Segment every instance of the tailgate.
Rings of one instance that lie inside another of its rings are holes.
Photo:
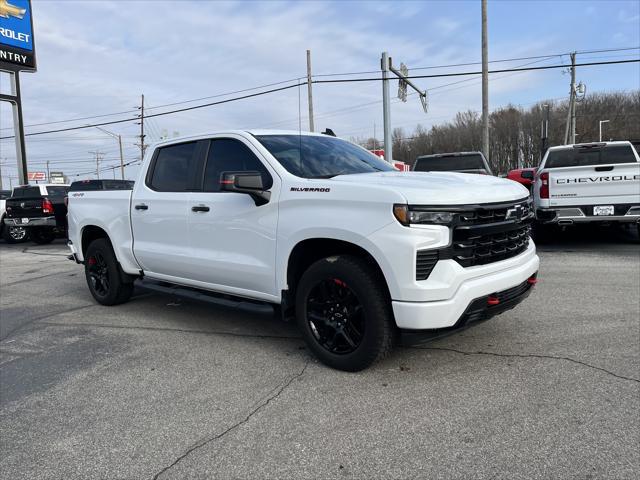
[[[18,198],[11,198],[6,201],[6,215],[10,218],[28,218],[41,217],[45,216],[42,211],[42,197],[22,197]]]
[[[556,168],[549,169],[549,197],[551,206],[603,205],[608,204],[628,204],[640,202],[640,163],[635,163]]]

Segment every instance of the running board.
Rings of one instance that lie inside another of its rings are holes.
[[[147,290],[187,299],[199,302],[203,302],[227,307],[249,311],[255,313],[273,313],[276,305],[271,306],[269,303],[251,300],[226,294],[211,292],[189,287],[171,284],[167,282],[157,281],[145,279],[135,281],[135,285]]]

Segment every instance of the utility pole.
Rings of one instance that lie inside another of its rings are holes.
[[[383,52],[381,60],[383,97],[383,104],[384,142],[385,160],[390,163],[392,162],[392,144],[390,112],[389,74],[389,57],[387,52]]]
[[[548,129],[549,125],[550,105],[545,103],[543,106],[545,114],[542,122],[541,141],[541,148],[540,159],[541,161],[548,147]]]
[[[311,132],[314,132],[314,120],[313,107],[312,86],[311,63],[311,50],[306,50],[307,58],[307,75],[308,97],[309,123],[309,128]]]
[[[569,106],[567,116],[564,144],[575,143],[575,101],[576,95],[575,72],[576,51],[570,54],[572,66],[570,68],[571,78]]]
[[[481,3],[482,40],[482,126],[482,147],[485,158],[489,161],[489,111],[488,88],[488,45],[487,22],[487,0],[482,0]]]
[[[51,183],[50,177],[49,160],[46,161],[47,178],[47,182]]]
[[[144,127],[144,93],[141,96],[141,103],[140,107],[137,107],[141,112],[139,116],[140,120],[139,125],[140,123],[140,143],[137,145],[140,147],[141,155],[140,159],[143,160],[145,152],[147,146],[144,142],[145,138]]]
[[[100,169],[99,165],[104,155],[104,154],[99,151],[92,151],[88,153],[95,154],[96,160],[96,178],[100,180]]]

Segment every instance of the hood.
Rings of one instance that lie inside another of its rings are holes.
[[[371,173],[356,174],[337,176],[332,178],[334,182],[360,184],[378,185],[390,188],[404,196],[409,204],[420,205],[458,205],[491,203],[517,200],[528,197],[529,193],[527,189],[518,183],[511,180],[484,175],[448,172],[377,172]]]

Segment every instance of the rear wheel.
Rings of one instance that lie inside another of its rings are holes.
[[[42,227],[36,227],[31,229],[31,234],[30,236],[33,241],[38,244],[47,244],[52,242],[55,238],[55,233],[52,228]]]
[[[2,237],[6,243],[13,244],[22,242],[26,241],[29,237],[27,228],[21,227],[17,227],[5,225],[2,230]]]
[[[107,239],[101,238],[92,242],[87,249],[85,256],[85,277],[91,293],[95,300],[102,305],[116,305],[128,301],[133,292],[133,282],[125,282],[123,278],[127,275],[123,273],[110,243]]]
[[[336,369],[348,371],[360,371],[389,354],[393,346],[395,328],[388,295],[372,267],[365,261],[357,257],[342,255],[323,259],[312,264],[302,277],[297,287],[296,296],[296,317],[298,325],[308,346],[323,363]]]

